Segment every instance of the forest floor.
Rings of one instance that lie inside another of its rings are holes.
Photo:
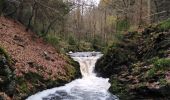
[[[60,56],[56,51],[57,50],[50,45],[44,42],[43,41],[43,40],[37,37],[36,36],[34,33],[25,31],[26,28],[24,27],[19,23],[15,21],[11,20],[1,17],[0,20],[0,43],[7,51],[12,57],[15,61],[15,66],[17,75],[22,75],[23,73],[27,73],[28,71],[37,72],[37,71],[32,65],[31,67],[31,63],[37,63],[37,64],[42,66],[41,70],[42,69],[44,69],[44,72],[41,73],[46,76],[48,78],[59,74],[59,73],[64,75],[65,74],[65,70],[63,70],[66,63]],[[54,73],[49,76],[49,73],[47,76],[48,71]]]
[[[2,17],[0,17],[0,46],[4,48],[7,52],[11,58],[13,63],[12,66],[16,79],[14,80],[18,80],[17,77],[22,77],[27,74],[31,72],[32,73],[34,73],[43,78],[43,81],[50,80],[57,81],[55,80],[70,81],[74,76],[75,69],[70,65],[65,56],[59,54],[56,49],[49,44],[45,43],[42,39],[38,37],[32,32],[27,32],[25,31],[26,27],[25,27],[20,23],[11,19]],[[22,97],[21,95],[27,96],[28,94],[27,93],[31,94],[30,92],[32,88],[35,88],[35,84],[33,82],[29,82],[26,80],[30,80],[25,78],[23,84],[17,84],[17,81],[16,84],[17,88],[16,89],[17,93],[19,93],[20,97]],[[38,79],[38,84],[41,84],[38,86],[44,86],[45,84],[39,80]],[[26,88],[23,86],[28,86],[28,89],[24,89]],[[32,74],[32,75],[36,76],[33,74]]]

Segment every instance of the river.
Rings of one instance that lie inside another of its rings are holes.
[[[74,53],[69,53],[69,54],[75,61],[79,62],[80,66],[80,70],[83,78],[77,79],[69,83],[64,86],[58,87],[51,89],[45,90],[29,97],[25,100],[120,100],[115,96],[108,92],[109,86],[110,88],[110,84],[108,81],[109,79],[107,78],[97,77],[95,72],[94,71],[96,60],[103,56],[102,55],[100,52],[78,52]]]

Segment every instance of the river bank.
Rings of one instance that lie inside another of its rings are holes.
[[[170,90],[170,74],[169,76],[170,70],[170,31],[170,27],[168,27],[170,21],[168,20],[166,21],[161,23],[157,25],[148,27],[141,31],[125,32],[127,33],[122,34],[120,38],[119,39],[120,41],[113,43],[107,50],[102,58],[98,60],[96,67],[96,70],[99,74],[99,76],[108,77],[110,78],[111,86],[110,91],[114,94],[119,95],[117,96],[121,98],[119,99],[128,100],[148,99],[151,100],[166,100],[170,99],[170,94],[169,96]]]
[[[77,62],[74,61],[69,57],[65,55],[61,54],[59,54],[57,50],[49,44],[45,42],[35,34],[31,32],[26,32],[24,26],[18,22],[7,18],[1,17],[0,20],[0,62],[1,66],[0,81],[0,98],[2,98],[2,100],[6,100],[10,99],[15,100],[19,100],[24,99],[30,95],[31,95],[39,91],[50,88],[63,85],[80,76],[79,66]]]

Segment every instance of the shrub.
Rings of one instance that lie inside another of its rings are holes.
[[[154,62],[154,65],[157,70],[165,70],[170,68],[170,59],[168,58],[161,58],[163,59],[158,59],[158,60]]]
[[[124,37],[124,34],[121,32],[117,32],[119,33],[114,34],[114,38],[113,42],[116,43],[122,41]]]
[[[93,49],[97,51],[103,51],[105,49],[103,48],[107,46],[107,45],[105,41],[101,41],[102,39],[102,37],[98,35],[95,35],[95,37],[89,41],[91,44]]]
[[[51,44],[55,47],[57,47],[59,43],[59,38],[57,36],[50,34],[48,34],[45,38],[46,41]]]
[[[79,45],[78,46],[79,50],[82,51],[91,51],[92,49],[92,44],[88,42],[84,41],[80,41]]]
[[[76,45],[76,38],[75,40],[74,36],[69,36],[69,37],[68,41],[69,45]]]
[[[119,20],[117,23],[117,31],[127,31],[125,30],[129,29],[130,25],[129,21],[127,20]]]
[[[170,19],[168,19],[164,21],[158,25],[159,28],[165,30],[170,29]]]

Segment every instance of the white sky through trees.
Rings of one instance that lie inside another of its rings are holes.
[[[101,0],[84,0],[88,3],[95,3],[93,4],[98,5],[100,1]]]

